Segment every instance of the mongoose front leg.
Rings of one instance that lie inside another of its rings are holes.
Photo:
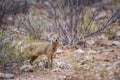
[[[53,59],[53,55],[49,56],[51,57],[51,62],[50,66],[52,69]]]
[[[50,54],[48,57],[47,66],[45,67],[50,68],[51,61],[50,56]]]
[[[32,55],[30,59],[30,63],[33,67],[33,61],[39,56],[35,55]]]

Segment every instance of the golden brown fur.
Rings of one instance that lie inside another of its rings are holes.
[[[35,44],[33,44],[29,45],[29,49],[34,49],[34,51],[31,55],[30,60],[30,64],[33,65],[33,62],[37,59],[39,55],[46,55],[48,59],[46,60],[48,60],[46,66],[48,68],[52,68],[53,59],[53,55],[54,53],[57,49],[58,44],[59,44],[58,40],[59,38],[58,34],[53,35],[52,33],[50,37],[51,37],[51,42],[46,42]]]

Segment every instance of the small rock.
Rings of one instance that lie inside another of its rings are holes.
[[[57,60],[55,61],[54,62],[54,68],[67,69],[71,69],[72,67],[73,66],[68,63],[63,61]]]
[[[44,71],[45,69],[46,64],[42,62],[39,62],[38,65],[40,71]]]
[[[59,72],[63,71],[59,68],[56,68],[51,71],[55,72]]]
[[[14,75],[12,74],[5,74],[5,78],[8,79],[13,79],[14,77]]]
[[[29,65],[24,65],[20,67],[20,70],[22,70],[26,72],[29,71],[34,71],[32,69],[33,67]]]
[[[3,78],[5,74],[4,73],[0,73],[0,78]]]
[[[114,49],[103,49],[102,52],[114,52]]]
[[[91,46],[94,44],[95,44],[95,40],[92,39],[86,42]]]
[[[120,46],[120,42],[118,41],[114,41],[113,40],[112,45],[119,46]]]
[[[13,76],[15,75],[11,74],[0,73],[0,79],[13,79],[15,77]]]
[[[60,76],[60,79],[58,80],[66,80],[66,76]]]
[[[71,67],[71,65],[65,62],[61,62],[60,64],[59,62],[59,68],[64,69],[70,69]]]
[[[115,68],[120,68],[120,61],[118,61],[114,63],[113,66]]]
[[[89,55],[86,55],[84,59],[84,60],[93,61],[93,57]]]
[[[35,78],[35,76],[33,75],[31,75],[31,78]]]
[[[86,53],[89,54],[95,54],[98,53],[94,50],[90,50]]]
[[[56,53],[59,54],[63,52],[63,50],[61,49],[57,49]]]
[[[114,69],[120,68],[120,61],[116,61],[118,62],[114,62],[114,64],[111,64],[111,68]]]
[[[99,36],[98,35],[98,39],[105,39],[106,38],[104,34],[103,34]]]
[[[86,52],[81,49],[78,49],[74,52],[78,53],[82,53],[82,54]]]
[[[120,31],[118,31],[117,34],[118,37],[120,37]]]
[[[45,65],[44,64],[43,62],[39,62],[38,65],[39,66],[41,67]]]
[[[73,56],[75,59],[75,60],[79,62],[80,60],[84,60],[85,55],[85,51],[81,50],[83,49],[80,49],[76,50]]]

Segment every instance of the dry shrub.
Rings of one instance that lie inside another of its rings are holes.
[[[107,28],[105,32],[107,33],[105,34],[108,39],[111,40],[115,39],[116,35],[117,35],[117,31],[118,27],[114,25],[110,26],[109,28]]]

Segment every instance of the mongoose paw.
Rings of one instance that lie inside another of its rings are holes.
[[[45,67],[46,68],[48,68],[48,62],[46,62]]]
[[[32,61],[30,61],[30,65],[33,66]]]
[[[52,69],[52,65],[48,65],[48,62],[46,62],[45,67],[46,68]]]

